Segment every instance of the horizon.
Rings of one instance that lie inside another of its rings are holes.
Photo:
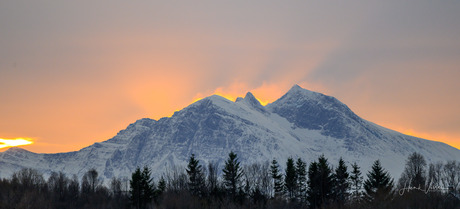
[[[182,1],[176,2],[148,1],[129,2],[118,0],[108,3],[83,0],[74,2],[37,2],[5,1],[0,8],[0,92],[0,139],[30,138],[34,144],[20,146],[32,152],[51,153],[74,151],[112,137],[130,123],[140,118],[157,119],[171,115],[196,100],[216,93],[233,100],[250,90],[264,105],[280,97],[295,83],[310,90],[333,96],[348,106],[359,116],[382,126],[402,133],[426,139],[440,141],[460,149],[460,70],[460,2],[385,1],[381,2],[342,1],[318,2],[297,1],[281,2],[270,0],[219,2],[205,0],[197,2]]]

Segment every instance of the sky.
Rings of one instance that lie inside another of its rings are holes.
[[[391,0],[387,1],[317,1],[299,0],[277,1],[272,0],[170,1],[141,0],[135,1],[114,0],[110,1],[2,0],[0,4],[0,139],[30,138],[35,143],[22,147],[33,152],[50,153],[74,151],[97,142],[105,141],[138,119],[168,117],[200,98],[217,94],[233,99],[250,91],[264,104],[275,101],[295,84],[307,89],[336,97],[364,119],[400,132],[445,143],[460,148],[460,14],[460,1]]]

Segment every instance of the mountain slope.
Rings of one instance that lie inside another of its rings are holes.
[[[0,154],[0,177],[7,177],[22,167],[31,167],[46,173],[53,171],[62,171],[80,176],[90,168],[96,168],[104,178],[129,176],[136,167],[146,165],[152,168],[154,175],[161,175],[168,167],[184,165],[189,156],[193,153],[204,163],[216,162],[222,165],[230,151],[235,151],[244,165],[255,162],[263,163],[274,158],[283,162],[289,157],[300,157],[307,161],[314,160],[323,153],[334,165],[342,155],[347,162],[357,162],[366,172],[375,159],[381,159],[384,167],[389,170],[394,177],[398,178],[403,168],[407,155],[415,151],[419,152],[432,162],[460,159],[460,151],[443,143],[416,138],[387,129],[365,120],[356,115],[344,104],[332,97],[303,89],[296,85],[277,101],[263,107],[251,93],[233,102],[216,95],[200,100],[177,112],[171,117],[158,120],[141,119],[130,125],[109,140],[91,145],[76,152],[52,154],[37,154],[18,148],[12,148]]]

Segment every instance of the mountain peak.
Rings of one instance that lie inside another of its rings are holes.
[[[330,96],[304,89],[297,85],[294,85],[288,92],[279,99],[269,105],[268,107],[271,112],[276,113],[282,117],[286,118],[290,122],[294,124],[298,127],[313,130],[319,130],[323,135],[330,136],[337,138],[348,138],[354,136],[355,130],[351,124],[359,124],[363,121],[345,105],[335,98]],[[342,124],[350,124],[346,126]]]
[[[298,85],[299,84],[294,84],[289,91],[293,91],[302,90],[303,88]]]
[[[6,151],[11,152],[20,152],[27,151],[28,153],[28,151],[20,147],[12,147],[10,148]]]
[[[198,104],[210,102],[215,104],[230,103],[231,103],[231,101],[224,97],[219,95],[214,94],[214,95],[209,96],[199,100],[194,103],[194,104]]]
[[[301,96],[299,95],[310,97],[317,97],[323,95],[323,94],[305,89],[296,84],[284,95],[287,96],[285,95]]]
[[[232,107],[234,102],[229,100],[226,98],[219,95],[212,95],[207,97],[206,97],[197,101],[183,109],[184,110],[188,110],[197,108],[201,109],[204,108],[208,110],[209,110],[209,108],[213,109],[216,108],[220,108],[227,109]],[[182,110],[174,113],[174,115],[183,114]]]
[[[258,111],[263,113],[267,113],[268,112],[264,109],[266,108],[260,104],[259,100],[257,100],[255,96],[250,92],[247,92],[246,96],[243,98],[239,97],[236,101],[237,102],[242,102],[249,106],[250,107],[257,110]]]
[[[8,149],[5,152],[5,153],[14,154],[12,155],[17,154],[32,153],[31,152],[27,150],[20,147],[12,147]]]
[[[244,100],[254,105],[258,105],[257,106],[261,105],[260,103],[251,92],[247,92],[246,97],[245,95]]]

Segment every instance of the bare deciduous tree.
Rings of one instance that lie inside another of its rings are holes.
[[[424,189],[425,188],[426,178],[426,162],[424,158],[421,154],[415,152],[411,154],[410,154],[406,162],[406,165],[404,170],[398,182],[398,188],[402,188],[410,186],[411,187],[415,187]]]
[[[448,161],[443,167],[443,178],[444,186],[450,190],[457,190],[459,186],[460,182],[460,162],[454,161]]]

